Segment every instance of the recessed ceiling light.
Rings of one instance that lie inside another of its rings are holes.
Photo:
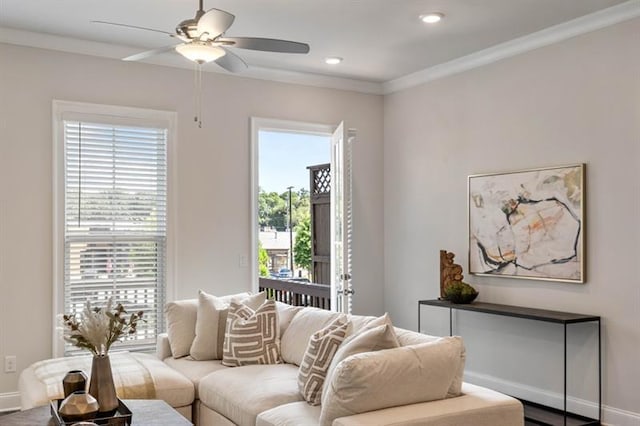
[[[336,65],[342,62],[343,59],[340,57],[329,57],[325,58],[325,63],[331,65]]]
[[[436,23],[440,21],[444,18],[444,14],[442,13],[437,12],[435,13],[431,13],[420,15],[420,18],[423,22],[431,24]]]

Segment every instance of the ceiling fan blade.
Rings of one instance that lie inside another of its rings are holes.
[[[223,43],[227,42],[232,43],[231,46],[239,48],[263,51],[289,53],[297,53],[304,54],[308,53],[310,49],[308,44],[284,40],[264,38],[246,37],[225,37],[215,40]]]
[[[225,32],[232,24],[234,22],[235,16],[225,11],[217,9],[211,9],[199,18],[197,25],[198,34],[202,35],[203,33],[207,33],[206,40],[212,40]]]
[[[136,54],[123,58],[124,61],[137,61],[151,56],[170,51],[175,49],[175,45],[170,45],[172,46],[167,46],[155,49],[150,50]]]
[[[174,36],[174,34],[166,31],[149,28],[131,25],[118,23],[103,21],[91,21],[91,23],[95,23],[102,24],[118,26],[148,31],[151,31],[166,34],[170,36]]]
[[[223,47],[225,51],[225,55],[215,60],[215,63],[220,66],[226,70],[234,73],[243,71],[248,68],[248,65],[238,56],[229,50]]]

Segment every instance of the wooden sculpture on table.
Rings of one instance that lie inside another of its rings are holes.
[[[445,288],[450,284],[454,282],[460,282],[463,280],[462,267],[454,262],[455,253],[451,252],[447,252],[446,250],[440,250],[440,298],[445,299]]]

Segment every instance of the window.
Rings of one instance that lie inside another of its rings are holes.
[[[167,179],[167,147],[171,126],[149,120],[106,115],[63,112],[58,114],[57,124],[62,145],[62,185],[57,195],[62,217],[61,236],[56,242],[62,253],[57,262],[61,261],[62,299],[58,313],[80,313],[87,300],[102,306],[111,295],[130,312],[143,311],[146,323],[142,323],[134,336],[117,345],[120,349],[135,350],[154,350],[157,334],[163,331],[163,313],[167,275]],[[76,347],[65,343],[62,353],[70,356],[79,351]]]

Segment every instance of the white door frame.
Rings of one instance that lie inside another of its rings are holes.
[[[274,131],[288,133],[313,134],[327,136],[329,139],[337,127],[334,125],[322,124],[275,119],[256,117],[250,117],[250,124],[251,132],[250,149],[251,163],[250,167],[251,173],[250,180],[251,184],[250,197],[251,218],[250,271],[252,283],[252,290],[257,293],[258,287],[258,202],[259,166],[259,131]]]

